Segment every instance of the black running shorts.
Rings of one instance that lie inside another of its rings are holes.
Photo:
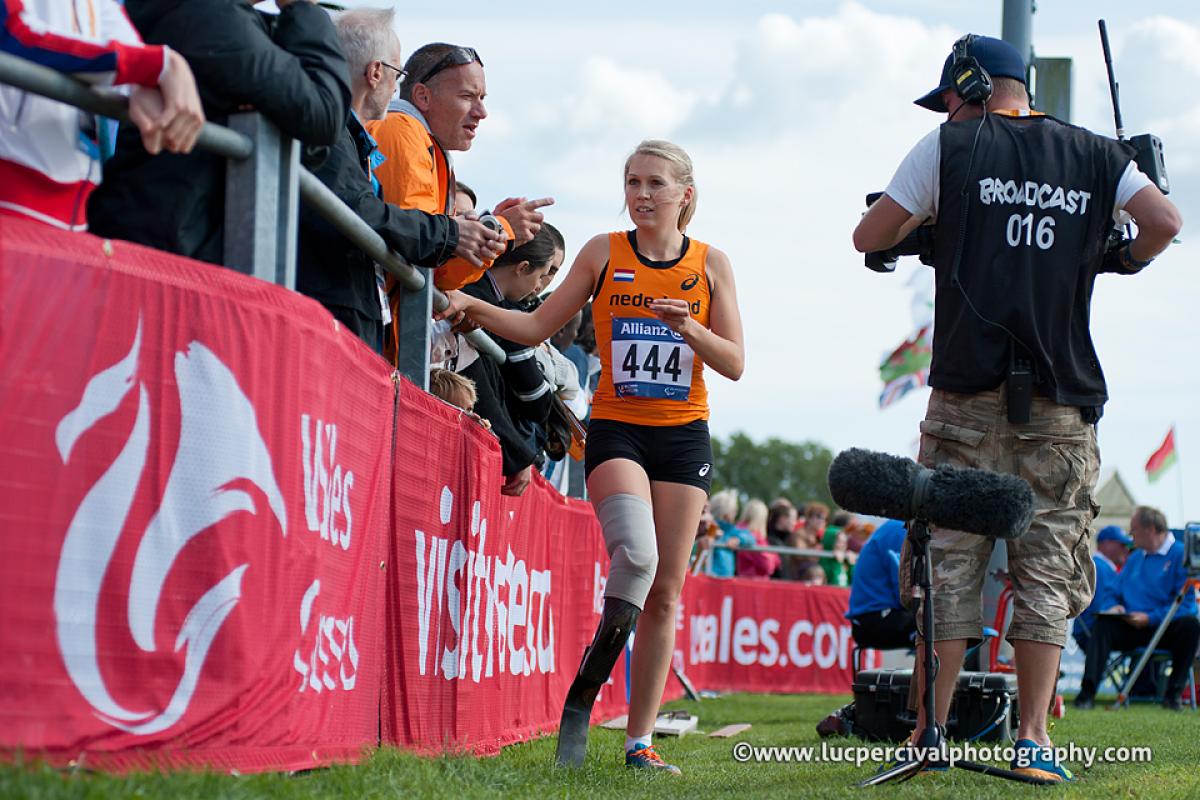
[[[712,480],[712,447],[707,421],[702,419],[681,426],[649,426],[604,419],[592,419],[588,426],[585,456],[585,476],[605,461],[620,458],[629,459],[642,466],[650,480],[677,483],[694,486],[710,492]]]

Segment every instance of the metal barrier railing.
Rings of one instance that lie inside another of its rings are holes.
[[[273,124],[255,112],[232,115],[229,128],[206,122],[195,146],[229,159],[225,229],[225,263],[229,268],[295,289],[296,195],[389,273],[405,290],[400,313],[400,372],[422,388],[428,388],[431,312],[443,310],[449,302],[424,274],[387,246],[386,242],[312,173],[299,164],[299,148],[295,140],[282,138]],[[97,90],[70,76],[10,54],[0,52],[0,82],[130,125],[126,98],[114,91]],[[505,352],[480,329],[465,335],[474,348],[498,362],[505,361]]]
[[[782,555],[799,556],[810,558],[826,559],[835,557],[832,551],[817,549],[791,547],[775,545],[731,546],[726,544],[713,543],[706,548],[695,553],[692,558],[690,568],[692,575],[701,574],[711,560],[713,550],[718,549],[727,550],[735,553],[740,552],[770,552]]]

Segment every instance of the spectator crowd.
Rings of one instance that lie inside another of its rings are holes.
[[[702,517],[693,552],[694,569],[716,577],[743,577],[795,581],[810,585],[849,587],[859,555],[876,528],[876,522],[839,510],[830,520],[830,508],[820,501],[809,501],[798,507],[788,498],[778,497],[768,506],[762,499],[752,498],[739,508],[739,491],[729,488],[713,494]],[[796,552],[777,552],[762,548],[788,548]]]
[[[565,259],[566,242],[542,215],[552,198],[505,197],[486,208],[455,172],[451,153],[469,150],[487,116],[484,60],[476,49],[456,44],[432,43],[415,48],[405,60],[392,9],[359,9],[332,14],[311,0],[277,0],[274,14],[242,0],[125,0],[12,0],[0,7],[0,49],[99,86],[115,86],[128,93],[130,124],[117,125],[58,102],[0,84],[0,116],[8,123],[0,147],[0,213],[27,217],[56,227],[134,242],[218,265],[226,253],[226,159],[194,147],[205,120],[224,124],[237,112],[255,111],[301,145],[301,162],[409,264],[428,269],[439,290],[457,289],[502,307],[531,310]],[[469,412],[498,436],[503,453],[504,493],[518,495],[528,486],[533,470],[542,470],[559,490],[582,496],[581,447],[589,397],[599,369],[586,313],[536,349],[494,337],[508,358],[502,365],[481,357],[466,337],[466,324],[434,323],[429,388],[442,399]],[[396,366],[402,332],[430,325],[427,309],[414,321],[396,282],[316,211],[304,205],[300,212],[295,289],[320,302],[340,324]]]

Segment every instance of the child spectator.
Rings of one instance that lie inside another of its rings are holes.
[[[477,397],[474,381],[450,370],[439,368],[430,369],[429,382],[429,389],[430,393],[448,403],[469,412],[473,412]]]
[[[800,576],[799,580],[803,585],[819,586],[826,585],[826,576],[824,571],[819,564],[810,562]]]

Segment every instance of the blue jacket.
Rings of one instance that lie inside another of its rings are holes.
[[[734,551],[721,548],[713,548],[709,570],[709,574],[718,577],[733,577],[735,573],[736,555]],[[726,543],[733,538],[739,540],[739,544],[746,543],[741,541],[738,528],[732,523],[721,520],[716,520],[717,524],[721,531],[718,543]],[[752,534],[750,544],[754,544]]]
[[[1186,570],[1183,563],[1184,545],[1170,536],[1172,543],[1165,554],[1149,553],[1139,549],[1132,553],[1120,573],[1116,593],[1117,599],[1125,608],[1127,612],[1139,612],[1146,613],[1152,626],[1160,624],[1173,600],[1180,591],[1186,578]],[[1184,600],[1176,616],[1197,616],[1197,604],[1193,592]]]
[[[1083,646],[1094,627],[1097,612],[1107,609],[1118,603],[1116,594],[1119,574],[1110,561],[1099,554],[1093,554],[1096,572],[1095,593],[1091,602],[1075,621],[1072,636]]]
[[[844,616],[851,619],[869,613],[902,607],[899,590],[900,551],[907,532],[902,521],[889,520],[877,529],[862,548],[853,572],[848,610]]]

